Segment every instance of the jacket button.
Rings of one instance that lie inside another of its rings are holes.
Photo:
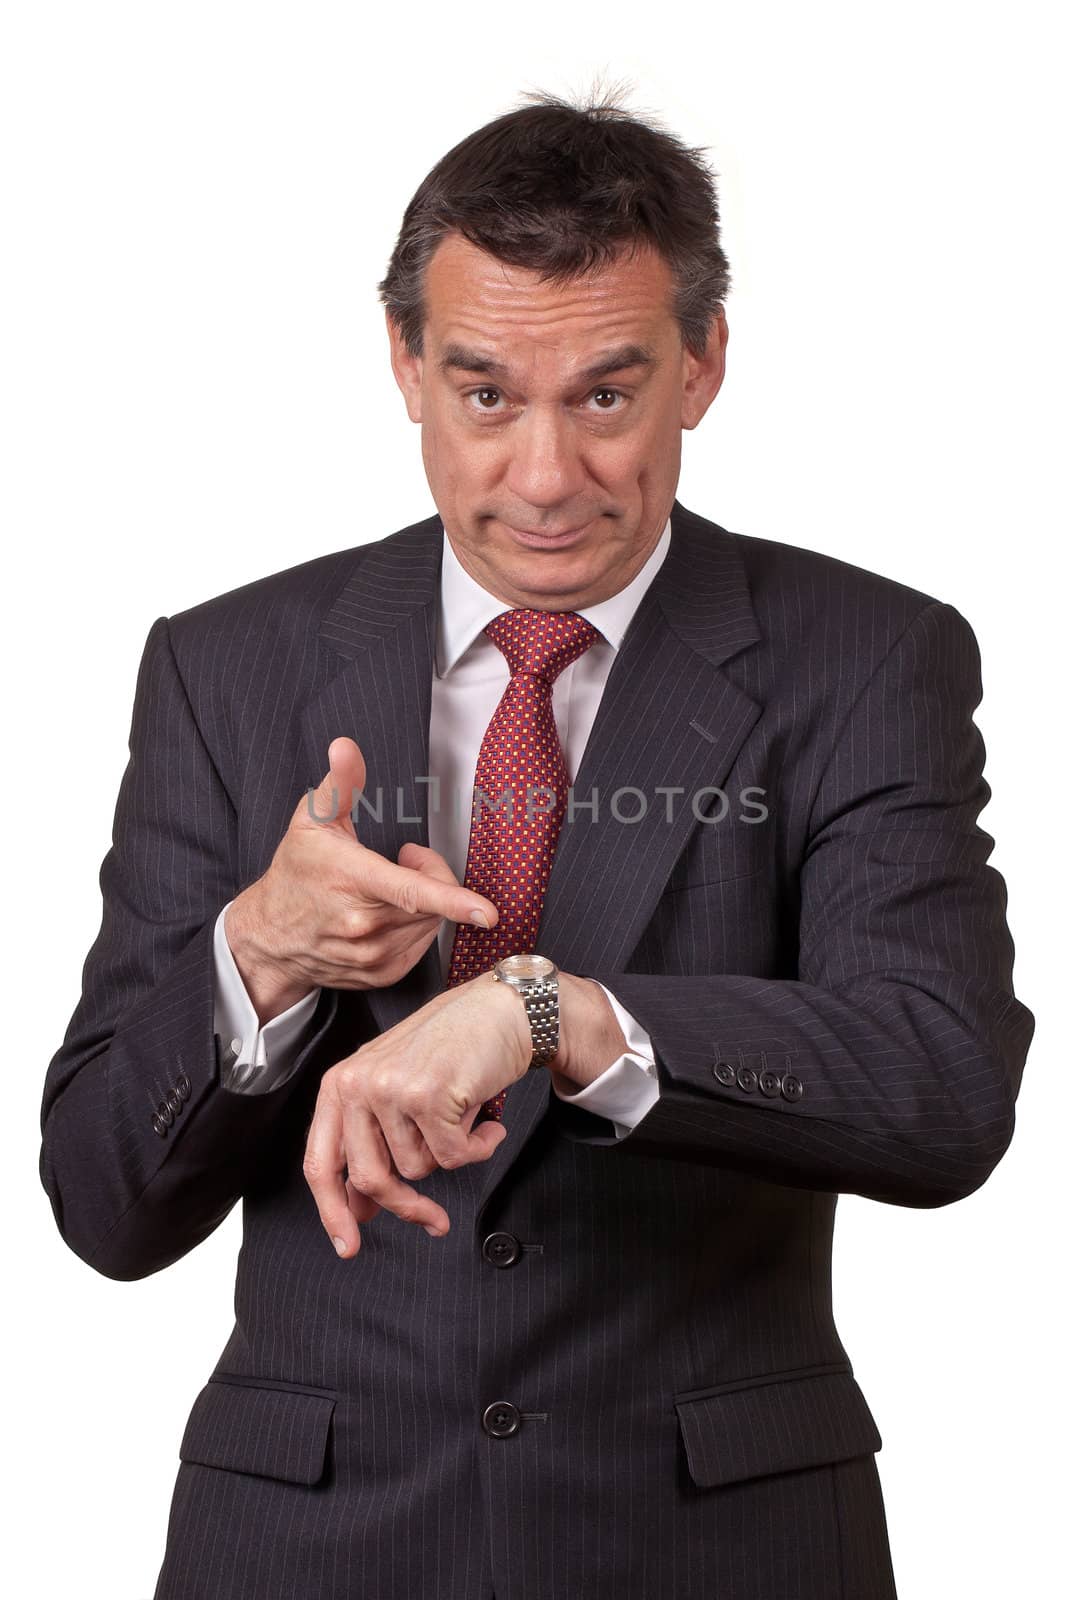
[[[737,1084],[745,1093],[751,1093],[755,1091],[758,1081],[756,1072],[751,1067],[743,1066],[737,1072]]]
[[[154,1131],[161,1137],[166,1137],[167,1133],[167,1125],[156,1111],[153,1115],[151,1121]]]
[[[517,1407],[506,1401],[491,1403],[482,1414],[481,1424],[485,1432],[491,1436],[500,1438],[513,1435],[521,1425],[521,1414]]]
[[[513,1235],[507,1232],[501,1231],[490,1234],[482,1243],[482,1254],[484,1259],[495,1267],[505,1268],[514,1264],[521,1254],[521,1245]]]
[[[768,1097],[773,1097],[781,1094],[781,1080],[776,1072],[766,1068],[759,1076],[759,1086],[761,1093]]]
[[[725,1086],[732,1086],[736,1081],[736,1070],[730,1062],[720,1061],[714,1064],[714,1075],[718,1082]]]
[[[801,1080],[791,1073],[785,1075],[782,1079],[781,1090],[783,1097],[790,1101],[799,1100],[803,1092],[803,1085]]]

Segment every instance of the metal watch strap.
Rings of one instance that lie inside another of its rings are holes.
[[[530,1067],[546,1066],[559,1049],[559,999],[558,978],[548,980],[540,979],[526,980],[516,987],[522,998],[526,1009],[534,1048]]]

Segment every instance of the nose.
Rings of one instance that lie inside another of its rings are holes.
[[[530,406],[520,421],[509,430],[510,458],[505,485],[516,500],[536,509],[551,510],[579,499],[588,482],[575,430],[567,417],[550,407],[541,408]]]

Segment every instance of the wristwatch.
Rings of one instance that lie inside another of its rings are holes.
[[[539,954],[523,953],[510,955],[497,962],[493,969],[493,978],[514,988],[522,999],[528,1016],[534,1049],[529,1067],[546,1066],[559,1049],[559,992],[558,969],[550,959]]]

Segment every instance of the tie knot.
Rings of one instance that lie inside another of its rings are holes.
[[[556,612],[516,608],[500,614],[485,627],[484,632],[505,656],[512,674],[522,673],[532,675],[552,685],[565,667],[582,655],[601,635],[597,628],[576,612]]]

